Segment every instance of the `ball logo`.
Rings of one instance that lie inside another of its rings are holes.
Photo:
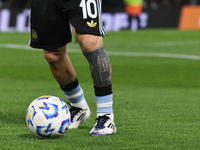
[[[38,123],[42,123],[44,120],[42,116],[40,115],[38,115],[36,119],[37,124]]]
[[[60,101],[60,100],[56,98],[52,98],[52,101],[55,103],[59,103]]]

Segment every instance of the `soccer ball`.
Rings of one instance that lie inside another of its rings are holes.
[[[65,102],[59,98],[54,96],[47,95],[36,98],[31,104],[30,104],[27,110],[26,117],[26,122],[28,127],[33,134],[37,136],[42,138],[57,137],[64,134],[68,128],[70,124],[70,112]]]

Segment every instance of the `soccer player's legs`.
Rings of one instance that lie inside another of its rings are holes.
[[[78,127],[79,123],[90,117],[90,112],[87,104],[84,98],[82,90],[80,86],[76,77],[76,74],[74,70],[70,60],[67,54],[67,48],[66,44],[71,41],[71,34],[69,24],[69,20],[65,13],[61,13],[57,8],[55,4],[55,0],[44,1],[38,0],[32,0],[31,7],[31,32],[30,47],[44,49],[44,56],[48,63],[51,71],[53,75],[63,91],[66,96],[73,107],[76,106],[83,106],[77,111],[73,111],[71,119],[76,118],[80,118],[77,116],[83,114],[87,114],[85,116],[78,120],[78,122],[74,121],[76,123],[74,127]],[[84,109],[81,113],[78,112]]]
[[[71,106],[70,112],[71,114],[71,120],[70,124],[69,129],[74,128],[78,128],[78,127],[81,122],[85,122],[86,119],[89,119],[90,115],[90,111],[86,101],[84,97],[83,91],[76,77],[76,74],[74,70],[70,60],[67,54],[66,53],[66,46],[52,50],[44,50],[44,54],[47,61],[49,63],[50,69],[53,75],[60,86],[60,87],[69,101]]]
[[[75,27],[79,44],[82,51],[89,63],[92,77],[94,85],[96,99],[97,105],[97,121],[96,123],[90,132],[90,135],[108,135],[112,134],[116,132],[116,128],[114,123],[113,106],[113,99],[111,79],[111,65],[110,60],[103,46],[103,37],[102,39],[103,34],[107,34],[103,28],[102,23],[100,18],[101,14],[100,9],[101,8],[98,0],[89,1],[81,0],[80,4],[76,11],[80,12],[78,14],[74,11],[70,12],[69,16],[71,24]]]
[[[75,81],[76,77],[76,74],[69,58],[66,51],[66,46],[64,46],[62,47],[50,50],[44,50],[44,56],[48,63],[51,71],[54,77],[60,86],[64,86]]]

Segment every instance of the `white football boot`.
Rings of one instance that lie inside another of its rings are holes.
[[[90,118],[90,110],[89,108],[85,109],[83,109],[76,107],[72,106],[69,104],[71,107],[70,112],[71,118],[70,125],[68,129],[73,129],[78,128],[78,127],[81,122],[85,122],[87,121],[85,120]]]
[[[106,114],[102,116],[99,116],[96,120],[96,122],[94,126],[90,132],[89,135],[95,136],[99,136],[110,135],[116,132],[117,131],[116,128],[114,121],[113,121],[106,115],[108,115],[110,114]]]

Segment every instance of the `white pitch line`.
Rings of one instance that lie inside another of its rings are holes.
[[[127,42],[126,45],[131,46],[143,46],[147,47],[151,46],[158,47],[165,47],[169,46],[167,47],[174,46],[178,46],[193,45],[200,45],[200,41],[173,41],[169,42]],[[113,45],[113,43],[107,42],[106,45]],[[119,44],[118,45],[122,43],[114,43],[115,45]]]
[[[173,41],[169,42],[157,42],[151,43],[152,45],[157,46],[162,46],[160,47],[165,46],[178,46],[193,45],[200,45],[200,41]]]
[[[40,50],[41,52],[41,49],[34,49],[27,45],[11,44],[0,44],[0,48],[7,48],[14,49],[27,50]]]
[[[185,59],[196,60],[200,60],[200,56],[195,55],[191,55],[177,54],[161,53],[145,53],[129,52],[115,52],[107,51],[108,55],[117,56],[127,56],[131,57],[129,56],[136,57],[155,57],[170,58],[174,58]]]
[[[131,52],[119,52],[107,51],[108,55],[113,56],[118,56],[135,57],[152,57],[169,58],[185,59],[194,60],[200,60],[200,56],[196,55],[191,55],[177,54],[161,53],[147,53]],[[9,48],[13,49],[28,50],[39,51],[43,51],[40,49],[34,49],[30,47],[27,45],[10,44],[0,44],[0,48]],[[68,51],[68,52],[73,53],[82,53],[80,49],[73,49],[69,48]]]

